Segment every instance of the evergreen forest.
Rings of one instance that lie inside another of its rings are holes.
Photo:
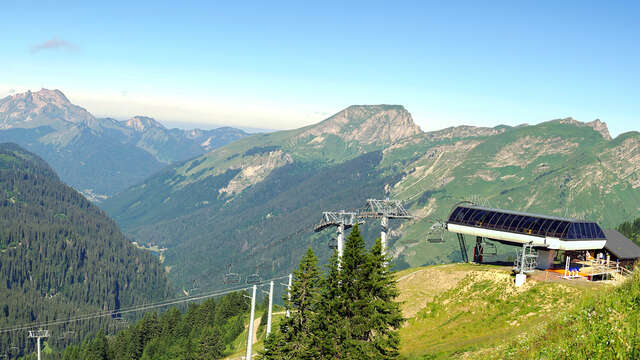
[[[0,329],[7,330],[26,324],[50,322],[78,315],[119,308],[165,298],[170,292],[165,272],[158,260],[150,253],[135,248],[104,213],[75,190],[61,182],[56,174],[43,160],[14,144],[0,144],[0,279]],[[109,316],[95,321],[48,327],[53,335],[47,340],[51,346],[62,347],[100,329],[115,332],[120,324]],[[0,337],[0,355],[14,357],[35,350],[35,342],[28,338],[25,330],[5,332]]]

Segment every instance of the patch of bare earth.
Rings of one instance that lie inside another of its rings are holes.
[[[526,167],[540,157],[545,155],[558,154],[570,154],[578,145],[578,144],[559,137],[547,138],[526,136],[518,140],[503,147],[494,158],[492,162],[487,164],[491,167],[517,166],[522,168]]]
[[[399,181],[393,185],[394,193],[398,195],[408,192],[419,184],[422,185],[418,188],[423,188],[427,185],[432,188],[440,188],[455,178],[449,174],[464,161],[471,150],[481,143],[482,141],[472,140],[470,141],[459,141],[453,144],[437,146],[430,149],[416,161],[409,166],[410,172]],[[419,191],[407,199],[409,200],[423,193]]]
[[[631,184],[634,189],[640,188],[640,139],[636,138],[630,138],[623,141],[622,144],[604,153],[602,157],[607,160],[602,162],[602,166],[604,166],[608,172],[615,174],[619,178]]]
[[[293,159],[291,155],[280,150],[276,150],[264,155],[253,156],[242,164],[241,171],[229,182],[227,186],[219,190],[219,194],[236,194],[248,187],[262,181],[274,170],[288,164],[292,163]]]
[[[458,282],[468,274],[468,270],[462,270],[456,269],[457,265],[453,264],[443,266],[431,267],[419,270],[403,276],[398,279],[398,287],[400,291],[400,295],[397,300],[401,303],[402,312],[405,318],[409,318],[413,317],[431,301],[438,295],[457,286]]]

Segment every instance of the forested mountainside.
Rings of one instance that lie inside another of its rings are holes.
[[[174,307],[160,314],[154,312],[145,314],[144,318],[133,324],[127,329],[119,332],[116,336],[107,338],[103,332],[94,337],[89,337],[80,344],[71,346],[48,357],[50,359],[74,360],[79,359],[113,360],[162,359],[181,359],[208,360],[219,359],[243,346],[243,339],[238,339],[244,331],[249,308],[245,296],[246,292],[236,292],[217,300],[209,299],[200,304],[191,303],[184,314]]]
[[[640,246],[640,217],[632,221],[626,221],[618,226],[618,231],[619,231]]]
[[[109,309],[114,309],[165,298],[170,291],[165,271],[152,254],[135,248],[123,235],[114,222],[82,195],[60,181],[56,174],[42,159],[14,144],[0,144],[0,279],[0,328],[5,329],[27,324],[53,321]],[[51,331],[50,344],[60,346],[100,328],[114,330],[118,323],[109,317],[99,320],[46,327]],[[35,347],[34,342],[27,338],[26,330],[3,333],[0,337],[0,349],[11,350],[13,356]]]
[[[63,180],[91,199],[99,201],[143,180],[170,163],[189,159],[248,135],[243,130],[226,127],[210,130],[192,130],[168,129],[152,118],[139,116],[123,121],[107,118],[97,118],[81,107],[71,103],[61,91],[43,89],[36,92],[17,94],[0,99],[0,142],[14,142],[40,156],[52,166]]]
[[[195,280],[221,287],[221,278],[210,274],[222,274],[231,262],[235,271],[247,274],[255,272],[257,265],[264,276],[287,273],[293,265],[290,259],[299,257],[307,246],[312,245],[323,262],[331,253],[327,247],[332,231],[314,234],[311,228],[321,220],[321,212],[361,208],[368,198],[390,197],[404,201],[415,220],[392,223],[391,239],[394,261],[402,267],[449,262],[459,258],[458,244],[452,241],[434,245],[425,241],[428,229],[438,219],[445,218],[455,203],[474,197],[489,205],[509,209],[581,217],[601,222],[603,226],[610,227],[637,217],[640,198],[640,133],[632,132],[611,139],[606,125],[599,120],[583,123],[570,118],[514,127],[480,128],[465,126],[424,133],[414,124],[409,111],[398,105],[352,106],[317,124],[299,129],[251,136],[166,169],[104,203],[103,207],[133,240],[143,244],[164,246],[165,264],[170,271],[170,278],[185,286]],[[379,229],[379,223],[373,219],[362,227],[368,238]]]

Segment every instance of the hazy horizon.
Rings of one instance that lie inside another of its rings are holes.
[[[411,112],[417,124],[426,131],[457,125],[487,126],[533,124],[556,118],[572,117],[585,122],[598,118],[607,123],[613,136],[636,129],[640,50],[635,46],[640,27],[635,18],[639,8],[636,3],[605,4],[594,2],[540,2],[533,4],[502,2],[483,4],[462,1],[454,4],[411,2],[396,4],[361,2],[327,2],[320,4],[280,3],[215,4],[196,2],[182,5],[134,3],[91,4],[83,7],[44,3],[39,6],[20,3],[5,4],[6,21],[2,25],[9,34],[0,52],[0,96],[29,89],[60,88],[72,101],[99,116],[126,118],[140,114],[171,122],[210,124],[248,128],[291,129],[315,123],[352,104],[402,104]]]

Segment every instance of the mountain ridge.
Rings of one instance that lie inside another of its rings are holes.
[[[51,164],[65,181],[94,201],[99,201],[143,180],[172,162],[186,160],[248,135],[244,131],[227,127],[209,130],[194,129],[190,130],[168,129],[152,117],[136,116],[122,122],[111,118],[96,118],[84,108],[73,104],[60,90],[43,90],[11,95],[0,100],[0,141],[15,142],[38,154]]]
[[[224,271],[226,265],[214,258],[214,249],[223,249],[237,271],[255,271],[255,262],[275,260],[267,274],[290,270],[288,260],[279,253],[285,250],[295,257],[304,247],[313,246],[324,261],[330,252],[322,245],[331,234],[310,234],[314,215],[318,222],[322,211],[360,208],[367,198],[388,196],[402,200],[416,217],[412,221],[392,225],[391,251],[397,264],[403,267],[454,261],[459,254],[452,241],[438,247],[420,240],[435,219],[445,217],[453,204],[474,195],[488,199],[500,206],[513,209],[547,212],[562,216],[567,210],[580,217],[588,217],[614,225],[638,212],[632,201],[640,200],[640,147],[640,136],[629,134],[608,141],[601,125],[593,126],[574,120],[554,120],[535,125],[483,127],[459,126],[432,132],[418,131],[403,107],[350,107],[316,124],[297,129],[248,137],[171,167],[105,202],[103,208],[113,216],[131,238],[143,244],[167,247],[166,263],[173,268],[170,277],[178,283],[188,283],[185,273],[216,286],[205,274]],[[373,123],[385,128],[385,122],[371,119],[397,119],[398,136],[359,137],[353,135]],[[261,241],[247,239],[251,230],[259,234]],[[363,227],[373,237],[377,229],[376,225]],[[595,196],[600,197],[595,206],[584,207]],[[606,175],[597,181],[590,173]],[[345,114],[355,114],[353,119],[345,119]],[[250,258],[258,252],[259,259]]]
[[[154,119],[150,117],[142,116],[137,115],[127,120],[120,122],[124,125],[128,127],[133,129],[138,132],[144,132],[151,128],[156,128],[167,129],[163,125]]]

